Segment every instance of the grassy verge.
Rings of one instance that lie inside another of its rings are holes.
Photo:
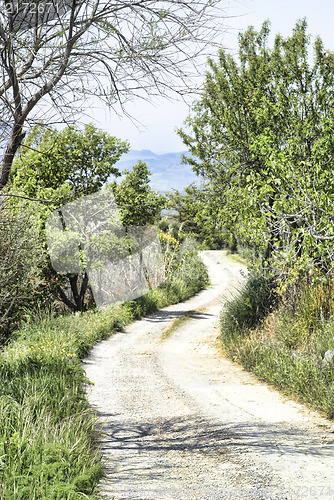
[[[182,258],[174,270],[170,279],[159,288],[134,301],[103,311],[52,319],[47,318],[37,322],[28,321],[3,350],[0,356],[0,500],[62,500],[97,499],[96,486],[103,474],[99,453],[95,446],[94,433],[94,417],[89,410],[84,390],[85,377],[81,360],[95,343],[107,337],[113,332],[136,319],[164,306],[187,299],[207,284],[207,273],[203,265],[194,252],[186,259]]]
[[[323,315],[323,291],[311,289],[302,291],[298,307],[292,311],[282,304],[274,310],[275,297],[269,282],[262,277],[252,275],[235,297],[227,303],[221,317],[221,339],[225,353],[233,360],[241,363],[246,369],[255,373],[259,379],[271,384],[285,393],[321,412],[328,418],[334,418],[334,362],[324,363],[324,355],[327,350],[334,348],[334,316],[331,314]],[[316,301],[318,293],[320,300]]]
[[[247,246],[240,245],[238,244],[236,249],[227,251],[229,256],[236,262],[247,265],[254,266],[258,267],[258,266],[261,261],[261,251],[259,248]]]
[[[237,253],[233,253],[228,250],[226,251],[224,251],[227,257],[233,262],[241,264],[247,266],[248,262],[244,257]]]
[[[161,336],[162,340],[166,340],[169,337],[179,328],[185,323],[189,321],[189,320],[193,318],[197,311],[191,310],[186,312],[178,318],[174,319],[170,326],[164,330],[163,331]]]

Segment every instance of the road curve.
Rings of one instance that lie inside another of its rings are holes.
[[[100,484],[101,498],[122,500],[207,499],[334,499],[334,426],[315,412],[287,399],[258,381],[239,366],[223,358],[220,352],[218,339],[218,317],[224,300],[231,295],[242,278],[242,266],[232,261],[222,251],[204,251],[202,257],[209,270],[212,286],[185,303],[170,306],[132,324],[123,332],[117,333],[94,347],[84,365],[88,378],[95,384],[87,389],[90,404],[96,411],[103,428],[100,442],[107,476]],[[173,321],[188,312],[185,322],[168,336],[164,334]]]

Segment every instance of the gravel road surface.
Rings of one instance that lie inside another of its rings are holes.
[[[202,257],[209,270],[212,286],[185,303],[170,306],[133,324],[94,347],[85,363],[86,374],[95,385],[87,388],[89,400],[103,426],[100,442],[107,476],[100,484],[100,498],[111,500],[218,499],[334,499],[334,425],[303,406],[289,400],[260,382],[237,365],[223,358],[219,346],[218,318],[224,300],[231,295],[244,278],[241,272],[246,269],[231,260],[222,251],[204,251]],[[168,336],[168,328],[175,320],[186,314],[184,323]]]

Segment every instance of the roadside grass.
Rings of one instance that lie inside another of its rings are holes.
[[[334,309],[331,299],[333,289],[320,285],[316,288],[306,285],[302,287],[296,308],[292,309],[283,304],[275,306],[275,296],[260,277],[251,276],[238,294],[226,304],[221,316],[221,339],[224,351],[232,360],[241,363],[246,369],[255,373],[259,379],[271,384],[288,395],[318,410],[328,418],[334,418],[334,362],[323,363],[325,351],[334,348]]]
[[[80,316],[57,318],[46,318],[38,323],[28,323],[17,335],[16,340],[8,344],[1,354],[0,374],[2,383],[0,390],[0,482],[2,489],[0,499],[70,499],[95,498],[94,493],[96,483],[103,475],[98,453],[94,445],[94,419],[89,411],[83,385],[86,381],[81,364],[81,358],[95,342],[114,330],[118,319],[117,312],[90,313]]]
[[[207,285],[208,277],[204,265],[195,254],[176,266],[169,280],[160,287],[133,301],[104,310],[55,318],[46,317],[35,323],[33,317],[26,316],[26,321],[0,354],[0,500],[62,500],[97,499],[97,485],[103,474],[100,455],[94,430],[96,421],[89,407],[85,392],[85,384],[89,384],[82,367],[82,359],[96,343],[135,320],[167,305],[187,299]]]
[[[186,312],[179,317],[173,320],[170,326],[163,330],[162,334],[161,336],[162,340],[166,340],[169,337],[179,328],[185,323],[194,317],[194,315],[198,311],[192,310]]]
[[[261,251],[259,248],[238,244],[234,250],[227,250],[227,255],[236,262],[246,265],[249,265],[253,267],[258,267],[261,260]]]
[[[244,283],[232,300],[227,302],[224,313],[221,318],[222,335],[231,339],[246,335],[249,329],[257,325],[270,311],[274,307],[275,301],[275,295],[273,289],[273,284],[272,280],[265,277],[254,271],[249,273],[247,281]]]
[[[248,262],[247,259],[237,253],[234,253],[230,251],[223,250],[222,252],[224,252],[227,258],[234,262],[239,263],[243,265],[247,266]]]

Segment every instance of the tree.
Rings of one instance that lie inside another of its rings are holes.
[[[58,193],[62,194],[67,193],[67,199],[63,202],[96,192],[107,182],[109,177],[113,175],[117,177],[121,175],[119,171],[114,165],[129,148],[129,144],[98,129],[92,123],[84,126],[83,131],[73,126],[68,127],[61,131],[54,129],[45,130],[41,127],[35,127],[24,142],[24,147],[20,156],[15,160],[11,177],[11,191],[36,198],[48,198],[53,201]]]
[[[292,252],[294,260],[307,256],[327,267],[332,260],[333,220],[334,183],[331,169],[334,153],[333,131],[334,123],[334,55],[325,50],[319,36],[314,43],[314,63],[310,63],[309,52],[310,40],[305,19],[296,23],[292,36],[286,38],[276,35],[273,48],[268,47],[270,24],[266,21],[258,33],[252,27],[239,36],[239,58],[234,58],[223,50],[219,50],[217,62],[210,59],[202,97],[195,105],[185,125],[189,130],[178,131],[194,156],[187,159],[197,173],[206,176],[220,195],[222,224],[234,231],[242,240],[258,244],[264,248],[264,261],[269,261],[275,250]]]
[[[197,238],[206,245],[212,248],[219,248],[223,245],[222,228],[219,215],[220,209],[219,199],[215,194],[210,186],[202,185],[200,188],[192,184],[185,188],[183,193],[176,190],[169,194],[168,206],[178,212],[176,218],[179,224],[179,228],[181,232]]]
[[[149,185],[149,177],[150,173],[145,163],[140,161],[133,167],[132,171],[126,170],[123,173],[125,177],[118,186],[115,181],[112,186],[116,202],[120,210],[122,221],[125,227],[150,225],[156,223],[162,209],[165,203],[164,197],[154,192]]]
[[[183,94],[188,76],[193,73],[198,55],[217,37],[217,26],[215,22],[216,6],[220,0],[199,0],[188,2],[177,0],[120,0],[116,2],[112,0],[50,0],[37,0],[26,2],[19,0],[0,0],[0,138],[5,147],[0,176],[0,190],[7,184],[14,157],[21,145],[27,128],[40,123],[41,119],[49,124],[61,121],[68,121],[88,103],[90,97],[97,97],[110,107],[123,104],[130,98],[149,97],[156,93],[165,93],[172,89]]]
[[[15,160],[11,178],[11,193],[17,195],[43,199],[47,199],[48,203],[35,208],[36,216],[39,216],[39,227],[44,247],[46,246],[44,231],[45,221],[51,212],[65,204],[81,197],[99,191],[111,175],[120,176],[119,170],[114,166],[123,153],[127,152],[129,147],[128,143],[115,138],[89,124],[85,126],[83,132],[73,126],[67,128],[60,132],[54,129],[45,131],[38,126],[26,139],[22,155]],[[88,273],[71,272],[66,274],[65,278],[56,273],[49,262],[48,266],[44,267],[44,277],[55,294],[71,309],[75,311],[83,310],[86,306],[85,297],[88,290]],[[12,206],[15,211],[16,202],[12,201]]]

